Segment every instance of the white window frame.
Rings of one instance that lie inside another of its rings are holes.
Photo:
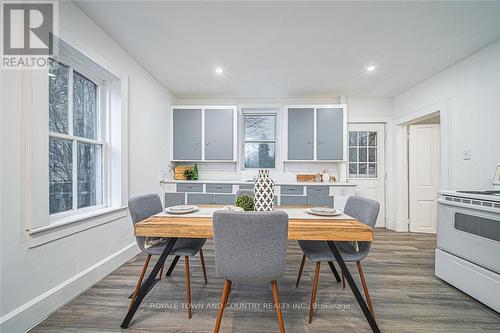
[[[275,163],[273,168],[264,168],[266,169],[277,170],[279,162],[278,159],[278,149],[279,151],[278,142],[278,109],[272,108],[266,109],[268,108],[244,108],[242,112],[242,118],[241,135],[242,139],[241,144],[241,154],[242,158],[241,163],[241,170],[255,170],[262,169],[261,167],[253,168],[245,167],[245,143],[274,143],[275,147],[274,152],[274,159]],[[247,140],[245,136],[245,124],[247,116],[274,116],[274,139],[263,140],[249,139]]]
[[[91,78],[93,75],[80,69],[75,69],[75,64],[60,61],[53,59],[68,68],[68,134],[49,131],[49,140],[52,138],[62,140],[70,141],[72,145],[72,209],[52,214],[50,214],[50,220],[53,222],[65,217],[86,213],[107,207],[107,176],[108,146],[105,140],[107,138],[106,127],[106,117],[102,116],[107,112],[105,100],[106,96],[105,92],[105,88],[99,80]],[[86,143],[101,146],[100,180],[97,180],[101,186],[101,190],[98,195],[102,203],[82,208],[78,208],[78,143]],[[97,86],[96,97],[96,112],[97,122],[96,127],[97,131],[96,135],[97,139],[92,139],[81,137],[74,135],[74,129],[73,90],[73,80],[75,71],[89,80]]]
[[[66,41],[53,37],[59,51],[54,59],[71,67],[99,85],[100,128],[101,132],[96,141],[100,143],[104,142],[106,147],[102,153],[103,159],[103,186],[106,191],[103,198],[103,205],[83,208],[49,215],[49,124],[49,69],[22,71],[22,95],[23,145],[24,149],[23,160],[25,167],[23,171],[23,219],[28,237],[27,247],[33,248],[76,233],[123,218],[127,216],[128,180],[128,75],[94,50],[68,35]]]

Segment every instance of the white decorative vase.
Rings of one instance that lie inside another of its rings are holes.
[[[274,208],[274,182],[269,176],[269,170],[259,170],[258,178],[255,180],[254,187],[254,203],[255,211],[272,211]]]

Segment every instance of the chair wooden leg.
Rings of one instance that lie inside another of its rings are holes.
[[[159,276],[159,280],[161,280],[163,275],[164,267],[164,265],[162,265]]]
[[[280,332],[281,333],[285,333],[285,329],[282,315],[280,307],[280,302],[277,284],[275,280],[271,282],[273,293],[274,300],[276,308],[277,316],[279,324]]]
[[[342,274],[342,286],[345,290],[345,277],[343,271]]]
[[[190,280],[189,261],[189,257],[185,255],[185,277],[186,295],[186,299],[188,314],[188,319],[191,319],[192,315],[191,314],[191,299]]]
[[[320,270],[320,262],[317,262],[316,265],[314,280],[312,294],[309,312],[309,325],[310,323],[311,325],[314,312],[316,301],[317,290],[318,286]]]
[[[301,277],[301,276],[303,272],[304,265],[305,263],[306,257],[307,256],[303,255],[299,270],[299,271],[296,284],[296,288],[298,287]]]
[[[364,275],[361,264],[358,260],[357,262],[356,262],[359,273],[364,291],[366,299],[367,304],[374,319],[376,319],[375,316],[375,314],[373,306],[369,292]]]
[[[138,280],[134,289],[134,291],[130,301],[129,308],[130,309],[137,296],[137,294],[141,285],[148,266],[152,255],[148,254],[146,259],[143,265],[143,267],[141,271],[140,276]]]
[[[227,304],[232,283],[230,280],[225,280],[223,291],[221,299],[220,308],[219,308],[217,317],[214,329],[214,333],[218,333],[220,328],[222,316],[223,316],[224,309]]]
[[[206,270],[204,258],[203,251],[201,248],[200,251],[199,250],[201,265],[204,277],[205,284],[209,283],[208,282],[207,279],[207,275]]]

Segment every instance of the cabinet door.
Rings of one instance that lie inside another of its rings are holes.
[[[236,196],[235,194],[213,194],[213,204],[216,205],[233,205],[235,204]]]
[[[343,160],[344,134],[344,129],[343,108],[317,108],[317,160]]]
[[[201,160],[201,145],[202,140],[201,136],[202,130],[202,113],[201,109],[173,109],[173,160]]]
[[[305,196],[297,196],[289,195],[291,196],[286,195],[282,195],[281,198],[281,202],[280,204],[284,206],[302,206],[306,205],[307,199],[307,197]]]
[[[233,149],[234,139],[233,135],[234,131],[234,111],[231,109],[205,109],[205,160],[233,160]]]
[[[169,207],[179,205],[184,205],[185,203],[185,194],[183,193],[165,193],[165,207]]]
[[[206,205],[212,204],[213,199],[213,195],[212,194],[202,193],[188,193],[187,196],[187,204],[196,204],[194,205],[203,204],[208,204]]]
[[[314,134],[314,108],[288,108],[288,160],[313,160],[314,156],[313,142]]]
[[[322,206],[334,208],[334,198],[333,196],[313,195],[308,195],[307,199],[308,205],[313,206]]]

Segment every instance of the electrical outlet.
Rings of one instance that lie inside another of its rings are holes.
[[[471,158],[471,151],[469,150],[464,150],[463,153],[463,160],[470,160]]]

